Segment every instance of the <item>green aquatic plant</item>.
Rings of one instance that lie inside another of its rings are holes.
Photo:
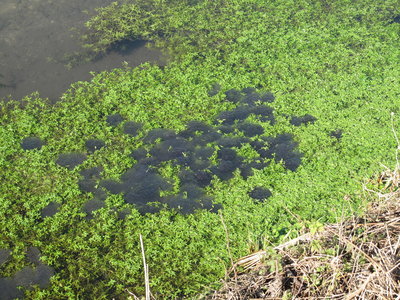
[[[122,40],[142,38],[149,39],[171,53],[171,62],[164,67],[147,64],[95,74],[91,81],[74,83],[55,106],[34,95],[27,97],[20,103],[13,101],[0,104],[0,248],[13,250],[12,258],[0,266],[1,277],[7,278],[30,265],[25,260],[25,249],[33,244],[40,249],[46,264],[56,271],[46,289],[37,288],[26,292],[27,299],[127,297],[127,289],[137,295],[144,295],[143,269],[138,236],[143,235],[149,267],[151,291],[159,298],[190,297],[222,278],[232,259],[246,255],[254,241],[276,242],[300,227],[295,215],[304,220],[325,222],[359,207],[354,195],[360,192],[361,180],[379,169],[379,163],[389,163],[395,159],[392,149],[396,146],[390,130],[390,112],[399,113],[399,24],[394,21],[397,1],[315,1],[222,1],[154,1],[118,2],[102,9],[88,23],[89,31],[85,39],[91,49],[101,52]],[[119,193],[124,176],[137,162],[157,153],[173,155],[154,145],[180,146],[167,140],[173,135],[151,131],[162,129],[186,133],[188,141],[194,140],[193,153],[207,147],[215,148],[206,160],[211,159],[214,174],[198,161],[181,160],[187,167],[168,167],[148,175],[171,201],[172,210],[164,200],[156,213],[142,214],[126,197],[134,202],[156,195],[146,194],[138,199],[135,191],[145,192],[137,176]],[[86,155],[72,169],[56,164],[60,154],[75,153]],[[233,149],[252,164],[244,169],[222,158],[228,155],[236,156],[230,151],[218,154],[224,148]],[[239,133],[242,121],[261,125],[265,132],[245,137]],[[37,137],[46,142],[40,149],[24,150],[20,145],[26,137]],[[255,201],[248,195],[256,186],[268,189],[273,194],[262,201]],[[173,188],[183,187],[183,191],[162,190],[159,176],[172,174]],[[96,138],[107,144],[98,151],[88,151],[86,141]],[[316,118],[313,124],[291,124],[292,117],[308,116]],[[210,201],[221,210],[226,228],[222,225],[220,216],[209,209]],[[197,210],[183,201],[200,198]],[[132,127],[131,135],[123,133],[127,122],[135,122]],[[102,207],[92,212],[90,206],[94,203]],[[225,180],[221,170],[227,170],[229,180]],[[2,278],[0,284],[14,284]],[[150,131],[155,135],[144,141]],[[228,252],[226,232],[230,235]],[[129,211],[122,219],[119,212]],[[191,213],[179,214],[181,208]]]

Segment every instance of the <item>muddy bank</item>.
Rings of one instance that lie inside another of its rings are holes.
[[[97,61],[81,64],[70,69],[65,66],[65,55],[78,51],[82,51],[78,37],[80,31],[84,29],[84,24],[95,12],[95,8],[108,5],[113,0],[92,0],[88,1],[70,0],[32,0],[28,1],[2,0],[0,15],[0,99],[11,95],[14,99],[19,99],[33,92],[38,91],[42,97],[47,97],[55,101],[73,82],[91,79],[90,71],[97,72],[119,67],[125,62],[130,66],[135,66],[148,61],[164,65],[165,60],[162,56],[160,51],[147,48],[144,41],[134,43],[124,52],[113,51]]]

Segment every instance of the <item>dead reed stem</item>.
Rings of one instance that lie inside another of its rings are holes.
[[[148,266],[146,262],[144,246],[142,235],[140,233],[140,240],[142,255],[144,269],[145,281],[145,294],[146,300],[150,300],[150,290],[149,277]]]

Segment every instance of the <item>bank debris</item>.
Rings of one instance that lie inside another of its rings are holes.
[[[362,216],[355,216],[343,219],[340,223],[323,226],[316,230],[307,229],[303,234],[294,239],[268,250],[259,251],[242,258],[233,265],[229,278],[225,280],[221,289],[210,294],[206,299],[361,299],[400,299],[400,170],[397,166],[393,172],[389,169],[365,183],[364,188],[366,197],[369,201],[366,209]]]

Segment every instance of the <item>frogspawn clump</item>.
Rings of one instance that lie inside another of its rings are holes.
[[[224,147],[231,148],[235,147],[240,148],[242,145],[247,143],[251,141],[248,138],[244,137],[222,137],[221,139],[216,142],[216,145],[220,147]]]
[[[137,135],[139,131],[142,127],[142,124],[137,122],[131,121],[127,122],[126,122],[123,127],[123,131],[124,133],[129,135],[133,137],[137,136]]]
[[[215,131],[211,131],[195,137],[194,137],[192,141],[193,145],[198,146],[205,146],[210,143],[214,142],[220,139],[221,138],[221,134],[219,132]]]
[[[396,17],[395,15],[389,23],[390,24],[396,23],[400,23],[400,15],[396,15]]]
[[[15,274],[14,279],[16,285],[21,286],[28,288],[33,285],[37,285],[41,288],[47,288],[50,283],[50,279],[54,274],[54,269],[49,266],[40,263],[34,268],[27,266],[22,269]]]
[[[185,183],[180,186],[181,191],[179,194],[165,197],[162,202],[167,204],[171,208],[177,209],[180,213],[184,214],[193,213],[197,209],[201,209],[206,207],[208,208],[212,208],[212,203],[210,206],[210,199],[205,196],[205,191],[201,188],[195,184],[191,183]]]
[[[222,125],[217,128],[221,133],[226,134],[233,133],[235,129],[235,127],[231,125]]]
[[[86,219],[90,219],[93,218],[93,212],[105,206],[105,203],[102,201],[97,199],[93,199],[84,203],[83,208],[82,208],[84,213],[85,212],[87,215]]]
[[[209,159],[204,159],[197,157],[191,156],[191,157],[184,158],[187,159],[184,163],[180,163],[181,166],[186,167],[186,166],[190,168],[190,169],[194,171],[203,170],[209,167],[211,163]]]
[[[55,202],[50,202],[48,205],[41,210],[41,217],[43,218],[47,217],[51,217],[57,213],[60,206],[60,204]]]
[[[118,194],[123,192],[124,190],[124,185],[121,183],[114,180],[108,179],[107,180],[103,180],[100,182],[100,186],[103,187],[107,190],[112,194]]]
[[[245,104],[252,105],[256,105],[257,101],[261,101],[259,100],[261,99],[259,94],[255,92],[251,92],[253,93],[246,94],[241,102]]]
[[[91,179],[82,179],[78,181],[78,185],[80,190],[84,192],[90,192],[92,193],[96,191],[97,189],[96,185],[97,185],[95,180]]]
[[[250,197],[256,200],[263,201],[270,197],[272,194],[270,190],[262,187],[257,187],[253,189],[249,194]]]
[[[240,91],[243,93],[248,95],[249,94],[256,93],[256,89],[253,87],[247,87],[245,88],[244,88]]]
[[[17,285],[25,287],[29,287],[29,286],[34,284],[36,280],[36,274],[35,269],[29,266],[27,266],[15,273],[14,279],[17,284]]]
[[[261,125],[257,124],[247,123],[249,122],[244,122],[238,126],[238,129],[243,132],[245,136],[249,137],[253,137],[258,135],[262,135],[264,133],[264,129]]]
[[[306,115],[299,117],[293,116],[290,121],[291,124],[295,126],[299,126],[303,124],[307,124],[314,123],[317,119],[313,116],[309,114],[306,114]]]
[[[97,186],[97,181],[100,177],[100,174],[102,170],[102,168],[98,167],[91,167],[93,168],[86,169],[81,171],[80,173],[84,178],[79,180],[78,183],[79,189],[84,192],[88,192],[92,193],[98,197],[95,198],[100,198],[102,197],[98,195],[102,192]]]
[[[35,264],[35,265],[39,265],[41,263],[40,258],[41,254],[40,250],[36,247],[29,247],[26,254],[28,261]]]
[[[153,143],[158,140],[165,141],[173,138],[176,137],[176,132],[173,130],[161,128],[157,128],[148,132],[146,136],[143,140],[144,143]]]
[[[183,138],[177,137],[177,138],[165,141],[158,144],[153,147],[149,152],[152,156],[157,158],[158,162],[163,162],[179,158],[183,156],[188,154],[193,151],[194,147],[193,143]]]
[[[57,159],[56,162],[58,164],[69,169],[72,169],[79,165],[83,163],[86,159],[87,158],[85,154],[76,152],[71,152],[73,153],[68,153],[60,154]]]
[[[180,186],[181,193],[183,193],[186,199],[197,199],[205,195],[205,191],[196,185],[192,183],[187,183],[189,184],[184,184]]]
[[[13,278],[6,277],[8,278],[0,278],[0,299],[5,300],[11,300],[17,298],[22,298],[23,296],[23,292],[17,288],[17,284]]]
[[[214,148],[206,146],[207,147],[202,147],[196,148],[194,152],[194,156],[199,159],[205,160],[210,158],[213,154],[215,152]]]
[[[35,270],[36,272],[35,284],[36,284],[41,288],[43,289],[48,287],[50,283],[50,279],[54,274],[54,269],[49,266],[43,264],[39,264],[36,268]]]
[[[263,122],[268,122],[272,125],[276,124],[275,123],[275,117],[273,113],[273,109],[267,106],[258,106],[253,109],[252,114],[256,116],[258,120],[262,121]]]
[[[228,148],[223,148],[219,150],[218,150],[217,154],[217,158],[224,160],[231,161],[235,160],[237,157],[237,155],[236,150]]]
[[[89,139],[91,140],[87,140],[85,144],[88,152],[92,153],[98,150],[99,150],[105,146],[105,142],[99,139]]]
[[[228,111],[224,111],[220,113],[217,117],[217,124],[219,123],[231,125],[236,121],[242,121],[246,119],[253,111],[252,107],[248,106],[240,106]]]
[[[93,167],[91,168],[82,170],[80,173],[85,179],[99,179],[101,177],[100,175],[103,170],[101,167]]]
[[[168,190],[172,187],[163,177],[156,173],[153,167],[138,163],[132,168],[126,171],[121,177],[121,182],[110,180],[104,180],[99,184],[111,193],[115,194],[122,193],[124,198],[125,202],[136,205],[139,211],[146,212],[153,209],[147,204],[154,202],[160,202],[161,198],[160,195],[160,191]]]
[[[210,168],[211,172],[222,180],[227,180],[232,178],[233,177],[233,173],[236,169],[240,167],[240,163],[241,164],[239,160],[231,160],[233,161],[227,160],[220,160],[219,164]]]
[[[275,96],[270,92],[267,92],[262,95],[261,96],[260,101],[264,103],[271,103],[275,100]]]
[[[290,170],[294,171],[298,168],[301,163],[302,154],[295,150],[297,147],[298,143],[294,141],[292,135],[288,134],[281,134],[274,138],[267,139],[270,146],[270,150],[275,154],[275,160],[278,162],[283,160],[285,167]]]
[[[192,184],[198,185],[198,186],[203,188],[211,184],[212,179],[212,175],[210,171],[208,170],[200,170],[196,171],[184,170],[180,172],[179,177],[181,184],[189,183]]]
[[[330,132],[330,136],[336,138],[338,140],[340,140],[342,138],[343,132],[342,130],[338,129],[339,130],[335,130]]]
[[[120,114],[114,114],[107,116],[107,117],[106,121],[109,126],[115,127],[119,125],[124,119],[123,118]]]
[[[235,89],[230,89],[225,92],[226,100],[227,101],[234,103],[238,103],[243,97],[243,94],[239,91]]]
[[[217,177],[221,180],[228,180],[234,176],[236,169],[244,179],[253,175],[255,169],[261,170],[268,166],[271,160],[282,161],[285,168],[295,171],[301,162],[301,154],[296,151],[297,145],[290,134],[281,134],[275,137],[264,137],[264,126],[252,123],[249,117],[257,119],[257,122],[267,123],[272,126],[275,122],[274,110],[265,104],[274,101],[274,95],[269,92],[262,94],[255,89],[250,87],[240,90],[231,89],[225,92],[225,100],[238,105],[234,108],[226,111],[220,112],[211,125],[203,121],[191,121],[187,123],[185,129],[179,132],[164,128],[151,129],[138,144],[139,147],[132,151],[131,156],[135,161],[135,165],[122,174],[119,180],[109,179],[98,180],[100,176],[86,177],[79,182],[80,190],[93,193],[94,199],[86,205],[86,211],[91,214],[92,209],[87,206],[101,207],[107,195],[106,191],[111,194],[121,194],[126,202],[135,206],[140,213],[154,213],[165,207],[177,209],[182,213],[190,213],[198,209],[207,209],[214,212],[220,206],[212,204],[212,197],[207,196],[205,188],[211,185],[213,178]],[[131,121],[124,124],[123,131],[132,136],[137,136],[143,124]],[[248,142],[255,151],[251,157],[244,157],[238,154],[238,149]],[[263,199],[269,196],[268,191],[261,189],[255,189],[249,194],[255,198]],[[165,167],[178,170],[177,178],[164,178]],[[300,120],[293,120],[308,123],[312,121],[310,117],[305,116]],[[112,118],[123,120],[117,116],[107,118],[110,122]],[[173,187],[180,188],[177,192]],[[145,145],[140,146],[141,142]]]
[[[217,95],[221,88],[221,85],[217,83],[216,83],[212,86],[211,90],[208,91],[208,96],[212,97],[216,95]]]
[[[41,149],[42,145],[44,144],[40,138],[36,137],[27,137],[22,140],[21,145],[22,149],[25,150]]]
[[[169,208],[178,210],[181,214],[189,214],[194,212],[195,210],[200,208],[200,204],[196,202],[191,201],[187,199],[181,195],[175,195],[165,198],[165,202],[166,202]]]
[[[145,205],[150,202],[160,202],[160,190],[168,190],[170,187],[168,183],[159,175],[154,173],[148,173],[143,176],[142,180],[138,181],[124,181],[125,191],[124,198],[127,203],[136,204],[140,206]]]
[[[179,133],[184,135],[187,134],[187,136],[192,136],[196,134],[197,133],[205,133],[209,132],[213,130],[213,128],[212,126],[200,121],[191,121],[186,125],[186,129]]]
[[[139,148],[134,150],[133,150],[130,156],[134,159],[138,161],[143,159],[147,157],[148,151],[144,148]]]
[[[243,164],[243,165],[239,167],[240,173],[240,174],[244,179],[248,179],[247,178],[254,175],[253,168],[252,169],[251,165],[247,164]]]

